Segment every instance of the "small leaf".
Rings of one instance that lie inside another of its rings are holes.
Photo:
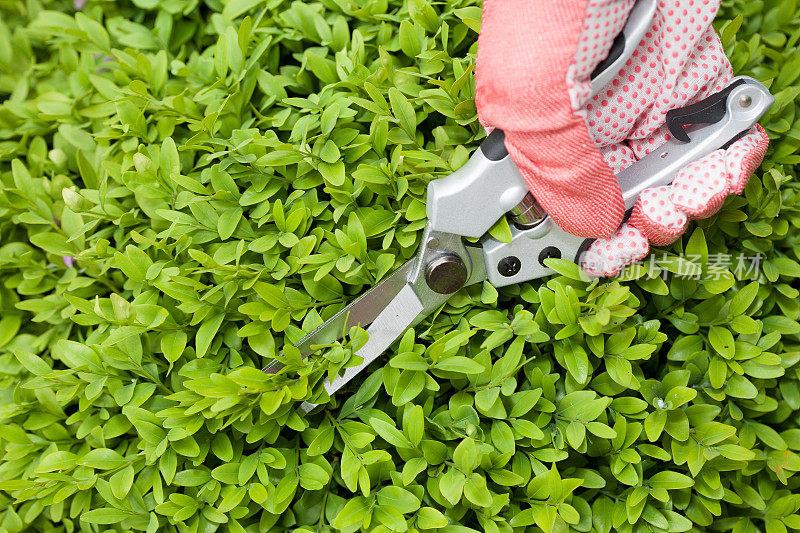
[[[676,472],[666,471],[661,471],[652,475],[648,481],[648,485],[654,488],[662,488],[668,490],[688,488],[693,486],[695,481],[690,477]]]
[[[98,508],[83,513],[80,517],[81,520],[89,523],[100,524],[111,524],[118,523],[137,516],[134,512],[112,508]]]
[[[452,356],[440,361],[435,364],[436,369],[465,374],[478,374],[484,372],[484,367],[479,363],[466,357],[460,356]]]
[[[195,350],[198,358],[206,355],[215,336],[225,316],[223,313],[219,313],[208,319],[203,322],[198,329],[195,340]]]
[[[439,511],[431,507],[422,507],[417,514],[417,524],[420,529],[435,529],[445,527],[448,523],[447,518]]]
[[[17,349],[13,351],[14,355],[24,368],[33,374],[38,376],[50,374],[53,370],[44,360],[34,354],[23,349]]]
[[[369,423],[381,438],[383,438],[388,443],[401,448],[413,448],[413,446],[409,440],[395,427],[384,421],[376,418],[371,418]]]
[[[221,214],[217,222],[217,229],[221,239],[226,240],[231,237],[242,217],[243,211],[241,208],[233,208],[225,211]]]
[[[719,326],[714,326],[710,328],[708,338],[713,348],[726,359],[732,359],[735,352],[735,345],[733,336],[727,328]]]
[[[407,430],[409,441],[415,446],[419,446],[424,435],[424,430],[425,418],[423,408],[418,405],[412,407]]]
[[[472,473],[467,480],[463,489],[464,495],[468,501],[480,507],[489,507],[492,503],[492,497],[487,487],[485,478],[481,475],[477,473]]]
[[[125,498],[130,490],[134,480],[134,469],[132,465],[129,465],[112,475],[109,482],[112,492],[116,498],[120,499],[120,500]]]
[[[391,507],[401,513],[405,514],[414,512],[419,508],[421,501],[414,494],[403,488],[395,486],[386,486],[378,491],[377,496],[378,505]]]
[[[88,452],[78,460],[79,464],[92,468],[107,470],[113,469],[121,466],[126,463],[126,459],[114,450],[106,448],[96,448]]]
[[[390,87],[388,94],[393,114],[401,128],[408,134],[410,138],[414,139],[416,135],[416,118],[413,106],[408,101],[402,93],[396,87]]]
[[[78,12],[75,17],[75,20],[79,28],[84,31],[90,41],[104,51],[108,51],[110,48],[110,43],[108,34],[102,25],[98,22],[92,19],[91,19],[81,12]]]
[[[466,481],[466,476],[461,472],[455,468],[451,468],[440,478],[439,485],[439,489],[445,499],[453,505],[456,505],[461,499]]]
[[[171,363],[177,361],[183,353],[187,343],[187,334],[183,331],[179,330],[179,331],[168,332],[161,338],[161,349],[166,359]]]

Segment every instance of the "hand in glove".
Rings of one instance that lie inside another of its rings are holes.
[[[651,244],[668,245],[684,232],[690,219],[713,216],[728,194],[740,193],[767,150],[768,137],[758,124],[739,140],[683,168],[671,185],[643,191],[628,222],[621,225],[625,208],[615,174],[671,138],[665,122],[666,112],[702,99],[724,88],[732,78],[731,66],[711,25],[720,0],[660,0],[651,27],[625,65],[605,87],[591,97],[590,74],[608,53],[614,39],[624,25],[635,0],[484,0],[481,32],[478,42],[476,104],[481,122],[488,127],[498,127],[505,131],[505,145],[534,196],[560,227],[579,236],[598,238],[584,256],[583,268],[593,275],[613,275],[627,264],[645,257]]]

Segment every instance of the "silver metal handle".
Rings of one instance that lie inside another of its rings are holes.
[[[452,174],[429,183],[427,192],[426,209],[430,226],[435,231],[475,238],[483,236],[500,217],[517,205],[525,196],[529,190],[516,165],[508,155],[499,160],[492,160],[485,156],[483,150],[479,147],[465,165]]]
[[[753,126],[774,102],[774,98],[766,87],[755,79],[745,76],[739,76],[730,81],[729,86],[741,81],[741,85],[734,88],[728,96],[725,117],[715,124],[691,126],[685,129],[691,140],[688,144],[672,138],[660,147],[621,172],[617,176],[627,210],[633,207],[641,192],[646,189],[671,183],[678,171],[688,164],[722,147],[737,135]]]
[[[671,183],[679,170],[688,164],[723,147],[738,135],[753,126],[773,103],[774,99],[766,87],[753,78],[741,76],[733,79],[731,84],[740,83],[729,94],[726,100],[726,112],[722,119],[712,124],[691,126],[686,128],[691,142],[685,143],[672,139],[617,175],[627,210],[632,208],[643,190]],[[488,280],[496,287],[513,284],[552,274],[552,270],[544,266],[541,261],[546,257],[556,256],[569,260],[577,260],[587,240],[568,233],[557,226],[549,216],[532,229],[520,229],[512,226],[512,241],[507,244],[488,237],[483,242],[484,259]],[[516,257],[521,265],[514,275],[503,275],[498,267],[505,258]]]
[[[624,41],[622,53],[599,73],[592,78],[591,83],[593,96],[610,82],[627,61],[638,46],[647,31],[651,26],[657,5],[657,0],[638,0],[631,10],[626,23],[621,34]]]

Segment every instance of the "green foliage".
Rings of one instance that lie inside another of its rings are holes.
[[[798,302],[800,201],[794,176],[800,139],[795,100],[800,92],[799,27],[795,1],[728,0],[716,22],[737,73],[753,75],[772,87],[778,101],[763,122],[773,140],[767,160],[742,197],[730,198],[717,216],[700,222],[651,269],[639,266],[620,279],[586,282],[572,263],[550,260],[558,276],[497,291],[487,284],[463,290],[413,330],[356,382],[329,400],[320,381],[355,363],[366,333],[356,328],[304,361],[291,344],[414,254],[425,222],[425,185],[461,166],[483,136],[474,109],[474,52],[481,11],[476,0],[434,3],[423,0],[240,0],[92,1],[78,14],[63,0],[0,1],[0,527],[5,531],[346,531],[615,531],[762,530],[772,533],[800,529],[798,478],[800,467]],[[718,267],[719,254],[763,257],[757,277],[735,266]],[[258,369],[281,352],[285,371],[268,376]],[[296,408],[304,400],[327,403],[321,412],[301,417]],[[700,258],[697,279],[680,276],[690,255]],[[508,228],[499,223],[492,232],[504,239]]]

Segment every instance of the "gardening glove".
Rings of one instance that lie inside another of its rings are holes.
[[[615,175],[671,138],[664,119],[667,111],[701,100],[725,87],[732,77],[731,66],[711,25],[720,0],[661,0],[651,26],[625,66],[592,98],[590,82],[593,69],[607,56],[614,38],[624,25],[635,0],[484,0],[481,32],[478,40],[476,102],[480,122],[488,128],[499,127],[505,132],[505,145],[537,201],[562,229],[579,236],[598,238],[583,256],[583,269],[594,275],[614,275],[627,264],[641,259],[649,252],[649,243],[666,246],[684,232],[690,219],[714,215],[728,194],[740,193],[767,150],[768,137],[758,124],[726,149],[719,150],[683,168],[671,185],[643,191],[627,223],[621,225],[626,208]]]

